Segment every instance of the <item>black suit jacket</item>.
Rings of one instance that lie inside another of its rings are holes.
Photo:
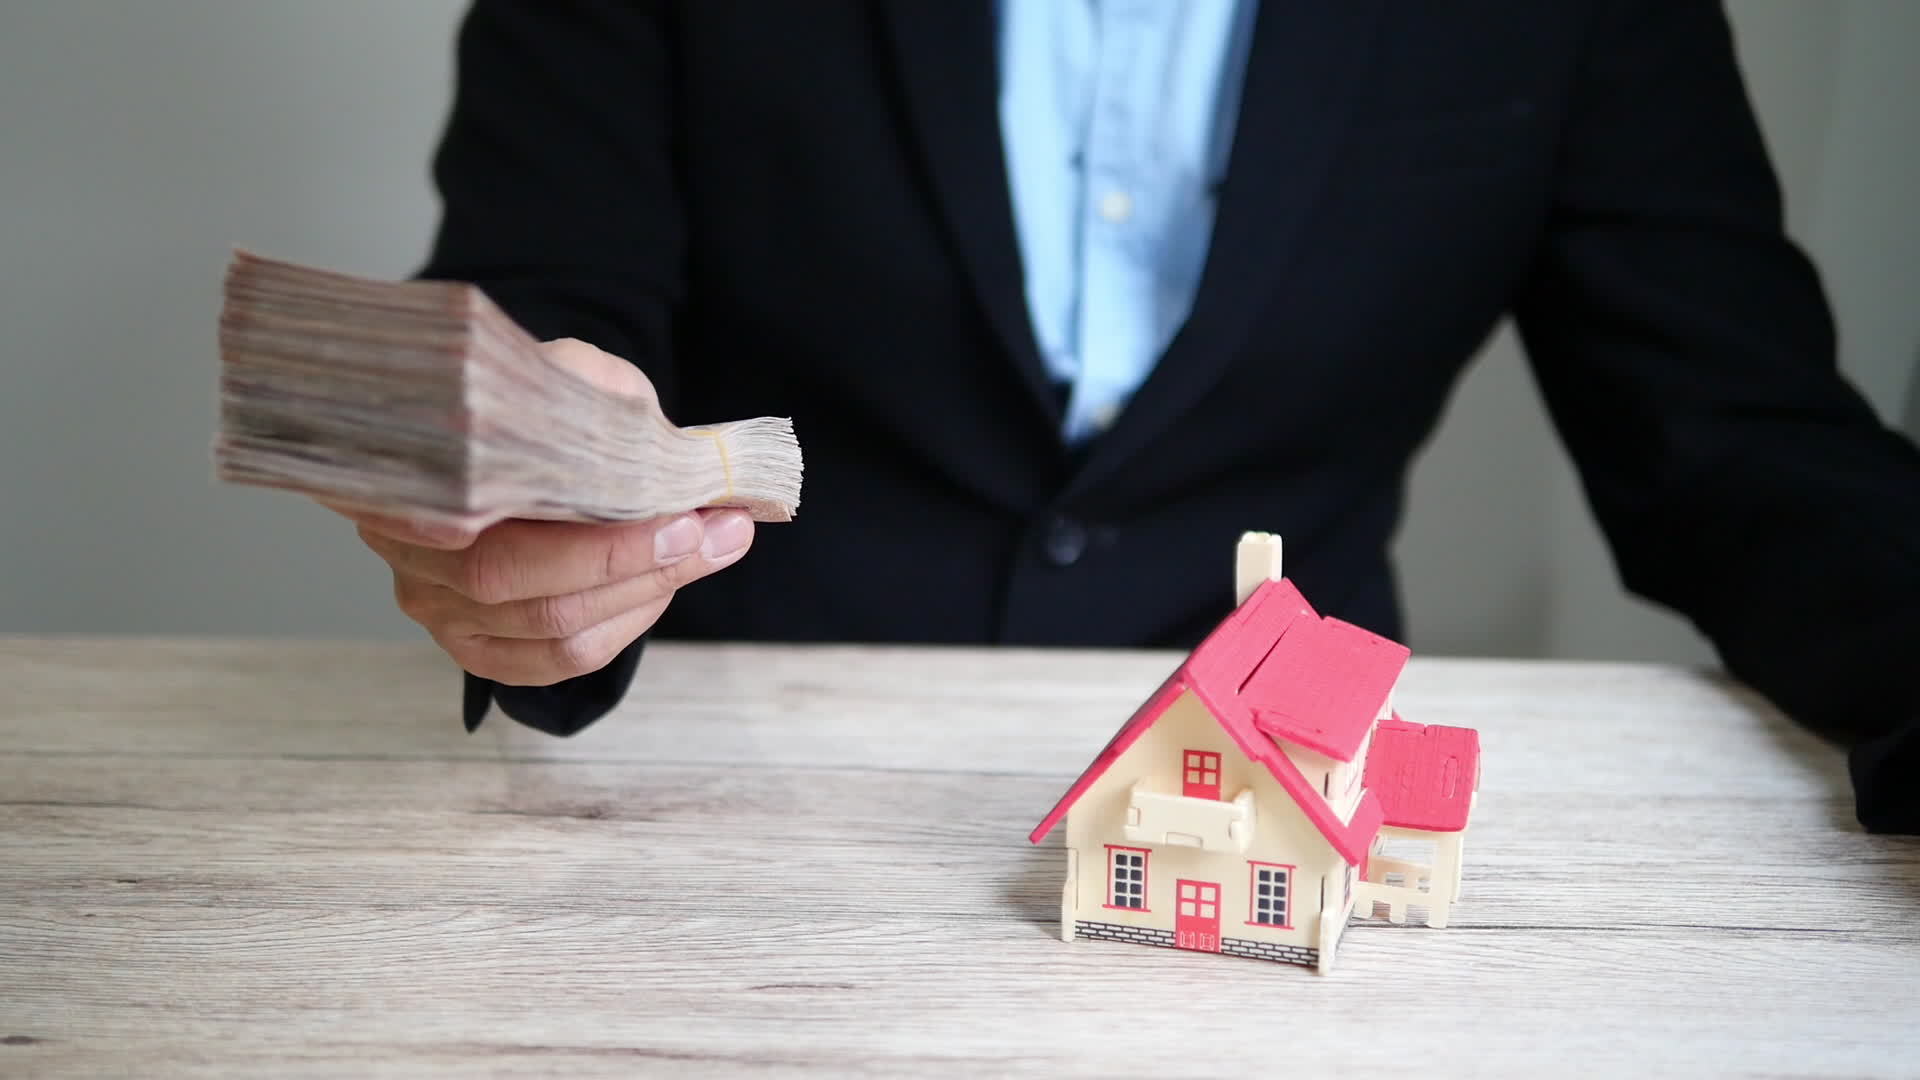
[[[993,4],[910,0],[620,2],[616,0],[479,0],[459,35],[457,100],[434,167],[446,211],[425,276],[476,281],[539,337],[576,336],[634,360],[653,380],[677,423],[791,415],[808,459],[799,520],[761,530],[745,561],[680,593],[654,633],[681,638],[959,642],[1189,647],[1228,610],[1231,545],[1245,528],[1284,534],[1289,574],[1320,609],[1391,636],[1402,632],[1389,551],[1410,460],[1432,431],[1460,371],[1502,316],[1515,317],[1540,387],[1629,589],[1694,619],[1732,669],[1801,721],[1853,735],[1883,734],[1915,716],[1902,675],[1920,635],[1920,459],[1835,372],[1834,335],[1815,270],[1782,233],[1780,197],[1717,4],[1701,0],[1294,0],[1261,4],[1210,257],[1191,317],[1115,426],[1082,453],[1059,441],[1060,395],[1045,376],[1028,323],[997,122]],[[638,641],[605,670],[547,688],[505,688],[468,676],[469,724],[494,703],[550,732],[577,731],[620,699],[642,651]],[[1861,755],[1916,752],[1886,739]]]

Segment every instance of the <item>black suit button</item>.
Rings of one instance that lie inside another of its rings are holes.
[[[1057,567],[1071,567],[1082,558],[1089,546],[1090,536],[1087,528],[1072,518],[1056,518],[1047,528],[1043,538],[1043,547],[1047,560]]]

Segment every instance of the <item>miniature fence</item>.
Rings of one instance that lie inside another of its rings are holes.
[[[1425,925],[1440,929],[1447,925],[1452,905],[1459,898],[1460,884],[1462,833],[1439,834],[1388,827],[1381,830],[1383,838],[1391,836],[1433,841],[1434,861],[1432,866],[1379,854],[1379,841],[1367,859],[1367,878],[1355,884],[1356,906],[1365,905],[1367,918],[1373,918],[1374,904],[1386,904],[1388,922],[1404,925],[1408,920],[1408,908],[1417,906],[1426,909]]]

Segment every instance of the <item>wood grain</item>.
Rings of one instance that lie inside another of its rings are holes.
[[[1057,939],[1058,841],[1032,848],[1024,835],[1177,657],[1165,653],[656,645],[622,710],[575,739],[552,739],[495,718],[474,737],[460,730],[457,673],[429,647],[277,642],[0,639],[0,1076],[863,1075],[1219,1076],[1434,1067],[1442,1075],[1633,1074],[1914,1076],[1920,1045],[1920,843],[1863,835],[1852,821],[1841,757],[1711,675],[1650,666],[1415,660],[1399,699],[1409,719],[1480,727],[1487,766],[1455,925],[1443,930],[1356,923],[1333,975],[1222,957]]]

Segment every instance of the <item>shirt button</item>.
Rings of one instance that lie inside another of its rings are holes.
[[[1099,212],[1104,219],[1111,223],[1118,224],[1126,222],[1130,218],[1133,208],[1133,200],[1124,190],[1112,190],[1102,197],[1099,204]]]
[[[1089,534],[1085,526],[1069,518],[1057,518],[1050,524],[1043,539],[1043,547],[1047,560],[1057,567],[1068,567],[1078,562],[1084,554],[1089,544]]]

